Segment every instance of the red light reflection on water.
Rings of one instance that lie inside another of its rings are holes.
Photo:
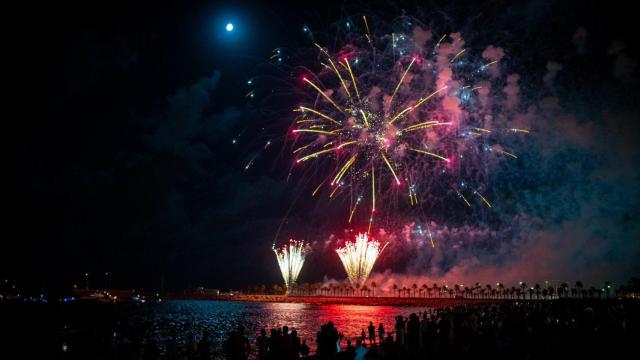
[[[337,330],[345,336],[341,344],[344,348],[347,339],[351,339],[355,344],[355,339],[359,338],[363,328],[368,335],[367,328],[372,321],[376,329],[376,337],[378,325],[382,322],[386,334],[394,331],[395,317],[399,315],[407,316],[413,312],[423,311],[423,308],[407,307],[351,305],[327,305],[292,303],[264,303],[263,308],[263,320],[261,325],[267,328],[267,334],[271,328],[280,328],[285,325],[296,329],[300,338],[305,340],[315,350],[316,336],[322,325],[332,320]]]

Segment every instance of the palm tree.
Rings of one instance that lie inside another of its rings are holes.
[[[417,296],[416,295],[416,291],[418,287],[416,283],[414,283],[411,287],[413,290],[413,297]]]
[[[559,298],[564,296],[565,298],[568,294],[568,285],[566,282],[562,282],[560,286],[561,291],[558,292],[558,296]]]
[[[577,290],[577,292],[582,294],[583,293],[582,291],[584,287],[583,283],[580,281],[576,281],[575,286]]]
[[[539,299],[540,295],[541,287],[537,282],[534,286],[534,288],[536,295],[536,299]]]
[[[375,290],[377,285],[373,280],[371,283],[372,293],[373,291],[373,295],[375,298]]]
[[[526,283],[521,281],[520,284],[519,282],[520,288],[523,296],[523,300],[526,294],[527,283],[526,285]]]
[[[284,293],[284,290],[280,285],[276,284],[272,286],[273,292],[273,293],[279,295]]]
[[[555,292],[555,290],[553,286],[549,286],[547,289],[547,292],[550,299],[553,299],[553,296]]]
[[[605,281],[604,286],[604,291],[606,294],[607,298],[609,298],[610,292],[613,286],[613,283],[610,281]]]
[[[396,284],[395,283],[392,287],[393,291],[394,295],[395,293],[398,289],[398,285]],[[398,298],[399,296],[399,291],[398,293]]]

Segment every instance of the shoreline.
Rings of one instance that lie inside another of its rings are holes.
[[[197,296],[172,296],[166,298],[173,300],[202,300],[225,301],[250,302],[269,302],[340,305],[392,306],[408,306],[438,308],[465,305],[471,305],[520,301],[516,299],[477,299],[455,298],[383,297],[343,297],[321,296],[298,296],[276,295],[239,295]]]

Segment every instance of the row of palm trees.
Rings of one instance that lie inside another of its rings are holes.
[[[518,286],[514,286],[508,287],[501,283],[496,283],[495,287],[490,284],[484,285],[477,283],[472,286],[467,286],[456,284],[452,286],[433,284],[431,287],[426,284],[419,286],[415,283],[409,287],[401,287],[397,285],[392,286],[393,293],[399,297],[450,298],[491,299],[542,299],[565,298],[571,297],[576,298],[590,298],[601,297],[604,295],[609,296],[612,286],[611,282],[606,282],[603,288],[597,289],[593,286],[586,290],[579,280],[571,289],[567,283],[562,283],[558,286],[552,286],[547,283],[543,286],[537,283],[532,286],[527,285],[525,282],[520,282]]]
[[[365,297],[376,296],[376,292],[377,284],[373,281],[367,286],[366,284],[361,286],[353,286],[349,284],[330,284],[326,285],[320,284],[312,284],[306,283],[292,286],[289,290],[289,294],[295,296],[352,296]]]
[[[610,281],[605,282],[603,287],[599,289],[593,286],[586,288],[581,281],[577,281],[571,286],[565,282],[555,287],[546,282],[544,285],[537,283],[530,286],[526,282],[521,282],[516,286],[509,287],[499,282],[493,286],[489,284],[483,285],[476,283],[471,286],[465,286],[461,284],[449,285],[439,285],[435,283],[431,286],[424,284],[420,286],[415,283],[410,286],[393,285],[389,290],[395,297],[420,298],[457,298],[480,299],[536,299],[575,298],[596,298],[609,297],[613,287]],[[287,293],[293,296],[350,296],[365,297],[376,296],[377,283],[373,282],[356,287],[350,284],[329,284],[315,283],[293,284],[288,290],[278,285],[268,288],[264,285],[247,288],[247,293],[262,294],[282,294]]]

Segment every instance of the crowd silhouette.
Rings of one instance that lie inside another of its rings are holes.
[[[331,321],[322,325],[315,335],[302,338],[296,329],[287,326],[271,329],[257,329],[251,324],[240,324],[227,334],[219,327],[211,326],[194,331],[188,326],[177,328],[173,327],[160,337],[150,335],[151,321],[137,326],[135,321],[117,321],[116,326],[109,326],[115,313],[90,310],[91,321],[86,323],[100,325],[88,331],[65,330],[61,337],[54,337],[32,332],[32,337],[22,337],[30,343],[23,347],[26,352],[50,349],[49,342],[56,342],[55,346],[62,351],[55,358],[65,359],[204,360],[219,359],[242,360],[248,359],[273,360],[316,359],[320,360],[433,359],[539,359],[560,358],[564,359],[628,357],[637,352],[640,336],[640,303],[636,300],[593,300],[566,299],[550,301],[515,301],[457,306],[445,308],[430,308],[403,316],[397,315],[391,325],[366,321],[361,324],[348,324],[351,333],[345,334]],[[13,327],[11,333],[26,335],[27,325],[19,332]],[[249,331],[242,325],[251,326]]]
[[[396,359],[447,359],[480,358],[507,359],[590,358],[637,353],[639,334],[638,324],[639,314],[637,304],[627,305],[612,302],[591,304],[562,302],[516,302],[487,305],[478,305],[439,309],[428,309],[423,312],[413,313],[408,317],[396,316],[394,330],[386,333],[382,323],[377,328],[372,322],[355,338],[347,338],[330,322],[322,326],[316,337],[317,351],[309,357],[309,347],[285,326],[281,329],[272,329],[270,337],[266,338],[266,330],[262,331],[256,342],[258,360],[287,359],[355,360]],[[248,344],[247,337],[237,340],[241,333],[240,329],[229,337],[225,354],[227,359],[248,359],[251,353],[249,347],[239,347],[231,344]]]

